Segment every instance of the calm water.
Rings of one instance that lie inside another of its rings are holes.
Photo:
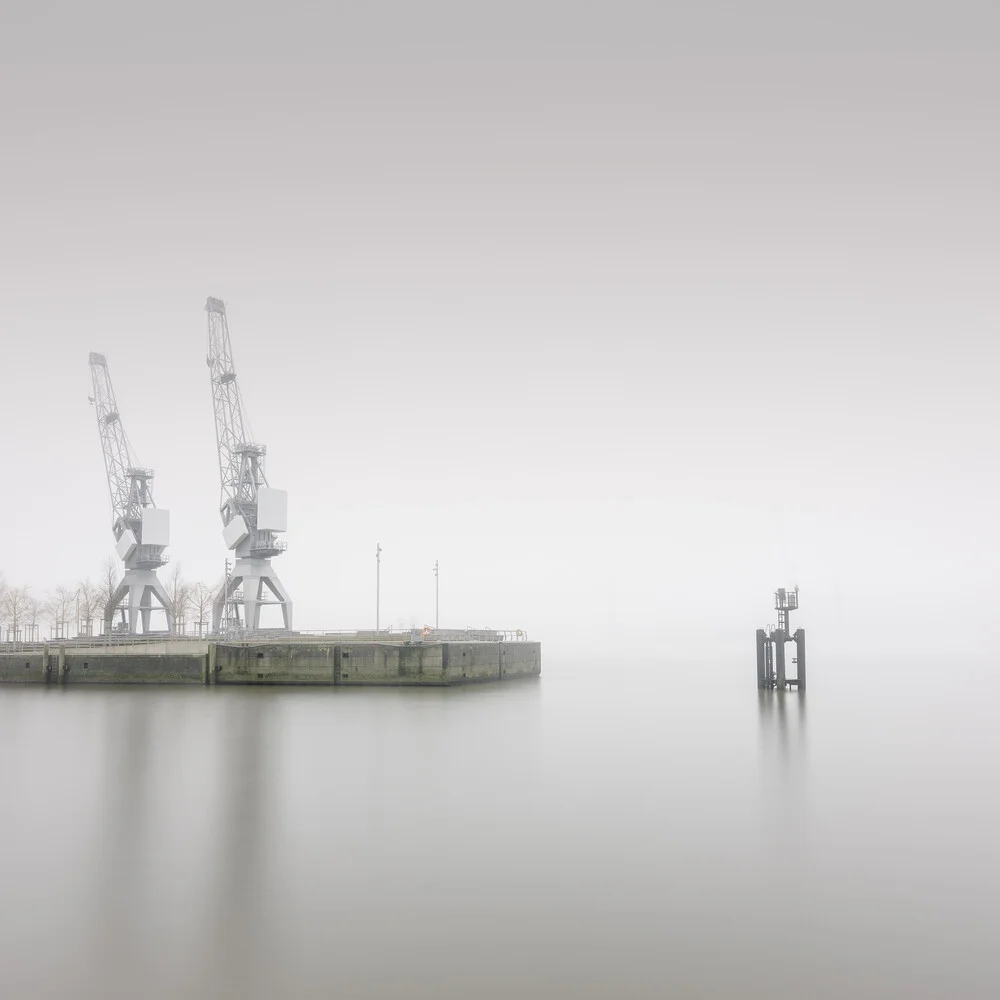
[[[1000,804],[997,782],[996,684],[986,670],[963,672],[963,687],[938,685],[931,670],[812,669],[809,695],[758,698],[750,655],[741,669],[676,671],[549,662],[541,681],[453,691],[344,690],[0,690],[0,996],[21,997],[536,997],[1000,997]]]

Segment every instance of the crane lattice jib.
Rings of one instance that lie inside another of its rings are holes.
[[[106,358],[103,354],[91,353],[89,359],[92,377],[93,397],[112,507],[112,526],[116,538],[120,537],[125,528],[130,528],[141,538],[141,508],[154,506],[151,487],[153,470],[139,468],[133,458],[121,421]]]
[[[225,525],[237,514],[243,515],[252,529],[256,524],[257,488],[267,485],[263,464],[266,448],[248,441],[241,395],[232,356],[232,351],[224,303],[218,299],[209,297],[206,303],[208,318],[208,350],[207,363],[211,371],[212,392],[221,484],[220,509]]]

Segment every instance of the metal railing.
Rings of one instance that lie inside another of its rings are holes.
[[[798,610],[798,587],[792,590],[784,588],[777,589],[774,594],[775,602],[774,606],[776,610]]]
[[[32,641],[0,641],[0,652],[42,651],[63,646],[70,648],[106,648],[167,643],[252,642],[313,642],[318,639],[345,641],[400,644],[430,642],[528,642],[528,633],[523,629],[503,630],[486,628],[440,629],[425,628],[385,628],[377,630],[306,630],[260,629],[256,630],[236,629],[216,632],[176,634],[162,633],[132,634],[119,632]]]
[[[0,642],[0,653],[35,652],[43,651],[46,647],[47,643],[43,641],[5,640]]]

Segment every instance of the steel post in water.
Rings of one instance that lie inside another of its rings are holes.
[[[796,648],[797,670],[797,687],[800,692],[806,690],[806,659],[805,630],[800,628],[795,632],[794,637]]]
[[[782,690],[786,689],[785,647],[786,635],[784,631],[779,630],[773,633],[773,638],[775,650],[776,670],[776,686]]]
[[[766,685],[766,654],[765,650],[766,640],[766,634],[763,629],[757,629],[756,634],[757,672],[757,683],[758,689],[763,689]]]
[[[791,631],[789,621],[790,613],[799,609],[799,589],[797,585],[793,589],[779,588],[774,595],[774,606],[778,613],[777,627],[771,626],[756,630],[757,666],[757,678],[758,688],[786,690],[793,685],[804,691],[806,681],[805,630]],[[787,676],[785,645],[789,642],[795,642],[796,653],[791,662],[799,667],[792,678]]]

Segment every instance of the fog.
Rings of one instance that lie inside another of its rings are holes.
[[[275,561],[301,629],[367,629],[375,624],[375,547],[381,543],[381,624],[432,624],[438,559],[442,627],[520,628],[543,644],[540,681],[460,691],[0,691],[0,876],[4,995],[39,996],[987,996],[996,995],[996,738],[990,725],[997,643],[1000,189],[1000,14],[994,3],[554,3],[369,2],[323,4],[6,4],[0,12],[0,287],[3,579],[39,592],[98,575],[113,547],[107,486],[89,393],[88,352],[106,353],[125,428],[171,519],[170,563],[191,580],[218,581],[225,561],[206,345],[205,297],[225,300],[243,398],[273,486],[289,491],[288,551]],[[809,647],[809,701],[754,692],[753,630],[773,620],[772,591],[798,584]]]
[[[858,642],[927,647],[915,624],[961,619],[960,635],[976,649],[994,600],[988,583],[997,557],[995,448],[997,141],[996,18],[988,8],[945,5],[921,11],[835,5],[807,14],[768,4],[744,13],[710,6],[667,14],[655,5],[486,7],[377,5],[254,16],[177,10],[166,23],[123,14],[11,12],[3,36],[3,299],[7,476],[0,515],[9,527],[5,575],[40,588],[93,573],[110,549],[108,505],[84,362],[89,349],[107,352],[127,430],[173,518],[171,558],[190,574],[214,580],[223,566],[205,343],[204,297],[226,299],[243,393],[256,436],[268,445],[268,478],[291,493],[289,552],[279,562],[302,628],[366,627],[374,615],[374,542],[384,544],[384,613],[393,624],[428,621],[433,609],[432,560],[439,558],[445,621],[519,627],[576,651],[628,637],[743,635],[765,614],[773,587],[799,582],[818,642],[850,629]]]
[[[268,478],[290,492],[289,552],[276,564],[303,628],[364,628],[374,621],[374,543],[383,543],[383,623],[423,624],[433,615],[433,559],[440,559],[443,624],[516,627],[572,653],[670,640],[675,651],[737,644],[766,619],[773,587],[798,583],[816,649],[986,649],[994,639],[992,570],[997,558],[996,366],[997,162],[997,16],[990,5],[720,5],[665,11],[657,4],[429,5],[345,5],[252,13],[181,5],[153,20],[129,8],[7,9],[0,47],[2,262],[5,390],[0,398],[9,484],[0,498],[6,578],[40,589],[95,574],[111,549],[106,488],[88,391],[87,351],[107,352],[126,429],[173,519],[171,557],[190,577],[217,580],[224,565],[202,308],[208,294],[227,301],[237,367],[255,436],[268,445]]]

